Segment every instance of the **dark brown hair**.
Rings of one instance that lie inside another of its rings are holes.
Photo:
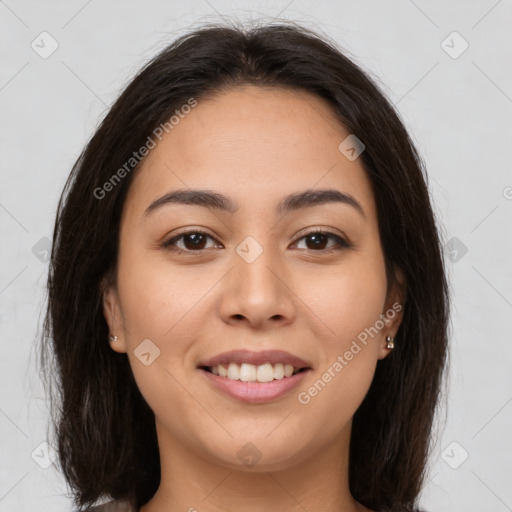
[[[198,100],[243,84],[304,90],[327,100],[339,121],[366,146],[360,157],[373,188],[389,286],[400,268],[406,280],[407,294],[403,320],[396,337],[396,350],[378,362],[372,386],[354,416],[350,450],[349,483],[353,498],[375,511],[416,511],[418,497],[425,480],[430,443],[447,360],[449,296],[439,234],[429,196],[424,166],[397,112],[373,80],[326,37],[298,25],[282,22],[245,29],[232,25],[208,25],[180,37],[144,66],[117,99],[77,160],[63,190],[57,210],[48,281],[48,304],[42,337],[41,366],[50,388],[52,418],[61,468],[74,493],[75,504],[85,508],[101,497],[130,500],[136,508],[147,502],[157,490],[161,476],[154,415],[137,388],[126,355],[115,353],[108,344],[108,328],[101,308],[104,286],[115,281],[121,210],[138,164],[101,199],[96,193],[161,124],[165,122],[192,97]]]

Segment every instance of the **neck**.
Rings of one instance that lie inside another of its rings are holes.
[[[141,508],[141,512],[172,512],[176,511],[199,512],[222,512],[240,509],[246,512],[260,512],[264,510],[285,510],[289,512],[319,511],[326,512],[360,512],[368,510],[354,500],[350,493],[348,483],[348,451],[350,436],[351,422],[329,443],[320,448],[312,447],[309,454],[274,465],[264,465],[257,463],[251,468],[232,467],[204,454],[197,454],[171,436],[157,421],[157,432],[160,452],[161,470],[161,481],[158,490],[152,499]]]

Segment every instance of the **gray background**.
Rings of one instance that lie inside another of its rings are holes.
[[[48,248],[59,194],[74,161],[115,98],[140,66],[174,38],[203,23],[235,17],[243,21],[254,19],[292,19],[331,36],[380,82],[398,108],[427,165],[436,212],[441,222],[454,301],[452,321],[450,376],[439,420],[428,480],[420,503],[430,512],[512,510],[512,396],[511,359],[512,279],[511,260],[512,176],[511,168],[512,58],[512,0],[441,1],[409,0],[380,1],[266,1],[258,2],[210,0],[164,1],[57,1],[45,2],[9,0],[0,3],[1,70],[0,74],[1,154],[0,224],[1,228],[0,303],[1,348],[0,427],[2,454],[0,472],[0,511],[68,511],[72,509],[65,482],[52,463],[52,450],[46,443],[47,402],[37,374],[35,343],[42,319]],[[48,56],[53,40],[59,47]]]

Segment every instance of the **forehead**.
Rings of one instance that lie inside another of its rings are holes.
[[[219,191],[235,199],[242,207],[260,207],[263,211],[286,195],[307,189],[335,188],[355,196],[369,214],[374,215],[373,195],[369,181],[360,159],[350,161],[339,149],[339,145],[350,134],[335,117],[330,106],[325,100],[307,92],[288,89],[245,86],[199,100],[197,105],[181,115],[173,127],[149,153],[134,177],[125,207],[140,213],[156,198],[172,190],[188,188],[199,188]]]

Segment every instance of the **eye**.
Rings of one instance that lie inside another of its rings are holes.
[[[316,252],[329,252],[333,250],[339,250],[352,247],[353,245],[340,236],[333,233],[318,229],[309,232],[299,238],[295,245],[299,244],[303,239],[306,243],[306,247],[302,248]],[[162,247],[166,249],[181,253],[199,252],[208,248],[207,245],[207,239],[215,240],[213,237],[204,232],[196,230],[191,230],[177,235],[162,243]],[[330,247],[326,247],[330,241],[333,242]]]
[[[215,240],[211,236],[204,232],[200,231],[189,231],[180,234],[162,243],[163,248],[180,252],[197,252],[205,249],[207,239]],[[177,243],[182,241],[183,245],[180,247]]]
[[[300,244],[300,241],[305,240],[306,244],[305,249],[318,252],[323,251],[329,252],[331,250],[340,250],[344,248],[350,248],[353,244],[347,241],[340,236],[333,233],[317,229],[307,233],[298,240],[295,244]],[[334,242],[330,247],[326,248],[329,240]]]

